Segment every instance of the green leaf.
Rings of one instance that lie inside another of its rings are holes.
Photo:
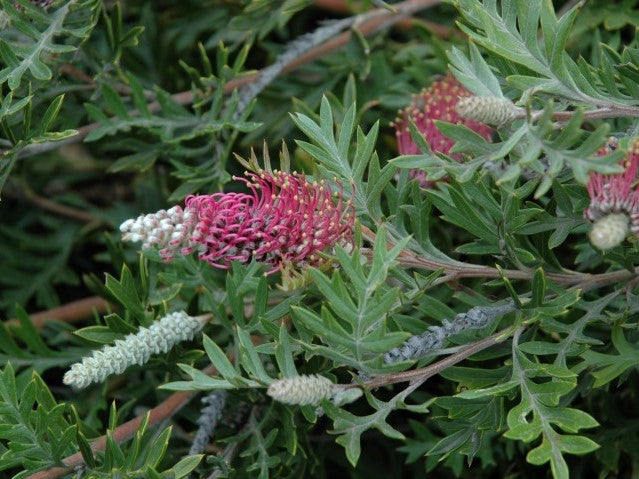
[[[221,376],[229,381],[232,381],[240,376],[225,354],[217,344],[205,334],[203,334],[203,344],[206,352],[212,364]]]
[[[72,39],[79,45],[84,38],[88,37],[96,21],[99,2],[92,0],[84,0],[76,2],[67,2],[61,5],[46,17],[31,17],[32,25],[28,27],[24,19],[9,0],[2,0],[2,9],[10,13],[13,19],[13,25],[21,30],[29,30],[35,34],[22,39],[20,43],[8,44],[4,41],[0,41],[0,54],[7,66],[0,71],[0,84],[7,82],[10,89],[15,91],[22,84],[23,76],[28,72],[36,80],[48,80],[52,78],[51,68],[42,59],[50,62],[77,49],[77,45],[57,43],[54,41],[62,36]]]
[[[197,454],[188,456],[182,459],[170,469],[174,475],[175,478],[178,479],[188,476],[199,464],[204,457],[204,454]]]
[[[110,293],[116,298],[139,323],[145,324],[144,307],[138,294],[133,276],[129,268],[124,264],[121,273],[121,281],[116,280],[113,276],[106,274],[105,284]]]

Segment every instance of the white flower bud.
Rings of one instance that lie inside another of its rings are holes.
[[[629,219],[627,215],[623,213],[614,213],[603,217],[593,223],[589,236],[592,245],[601,250],[608,250],[618,245],[624,240],[628,233],[629,229]]]
[[[130,219],[128,219],[120,225],[120,231],[124,233],[125,232],[129,231],[133,225],[135,221],[136,220]]]
[[[179,206],[174,206],[167,211],[161,210],[155,213],[140,216],[136,219],[125,220],[120,227],[123,241],[142,242],[142,249],[146,250],[154,246],[158,247],[163,260],[168,261],[172,260],[176,253],[193,248],[195,243],[192,236],[195,225],[196,212],[192,211],[188,208],[184,210]]]
[[[302,376],[290,377],[275,381],[268,387],[267,394],[275,400],[286,404],[297,405],[315,405],[331,395],[334,389],[333,384],[330,380],[322,376],[316,375],[304,375]]]
[[[148,328],[140,328],[137,333],[127,335],[123,340],[116,340],[114,346],[106,346],[99,350],[93,351],[92,356],[83,358],[81,362],[73,364],[64,376],[63,383],[78,388],[85,388],[91,383],[104,381],[106,377],[112,374],[121,374],[128,367],[135,364],[140,365],[146,363],[151,355],[168,352],[173,346],[179,342],[192,339],[197,332],[201,330],[206,321],[203,317],[191,317],[182,311],[168,314],[154,323]]]
[[[509,123],[518,117],[523,111],[523,109],[515,106],[510,100],[504,98],[480,96],[471,96],[460,99],[456,106],[457,113],[464,118],[488,125],[499,127]]]

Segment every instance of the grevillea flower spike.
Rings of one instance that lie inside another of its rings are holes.
[[[210,316],[191,317],[183,311],[170,313],[154,323],[149,327],[142,327],[134,334],[129,334],[123,339],[116,340],[114,345],[105,346],[101,349],[93,351],[91,355],[72,365],[63,378],[64,384],[80,389],[96,382],[103,382],[109,375],[122,373],[129,367],[133,365],[144,365],[152,355],[167,352],[180,342],[190,340],[199,332],[210,318]]]
[[[274,266],[269,272],[293,268],[302,271],[307,265],[318,267],[323,263],[320,253],[330,252],[335,245],[347,247],[353,243],[354,214],[351,202],[344,200],[341,184],[336,191],[325,181],[309,181],[302,173],[260,170],[256,173],[246,172],[244,178],[233,177],[247,186],[251,193],[217,193],[209,195],[190,196],[186,199],[184,208],[178,206],[126,221],[120,226],[124,241],[142,241],[144,249],[157,246],[164,261],[171,261],[176,254],[187,254],[196,251],[201,259],[218,268],[228,269],[232,260],[247,264],[253,259]]]
[[[589,236],[592,244],[598,249],[605,250],[612,248],[618,245],[625,239],[629,232],[639,236],[639,191],[633,185],[636,179],[639,165],[639,138],[631,142],[629,149],[622,163],[625,171],[618,174],[605,175],[595,172],[591,173],[587,188],[591,201],[589,206],[584,212],[584,216],[593,223]],[[599,150],[598,156],[607,155],[618,147],[618,140],[612,137],[606,145]]]
[[[454,78],[450,75],[436,81],[432,85],[413,97],[411,104],[399,113],[392,125],[395,129],[399,153],[403,155],[415,155],[420,153],[420,149],[411,138],[409,130],[409,119],[413,120],[418,129],[422,134],[433,152],[448,155],[455,142],[445,136],[435,125],[436,120],[463,124],[490,141],[493,129],[488,126],[460,116],[456,109],[457,103],[463,98],[473,95]],[[410,171],[410,178],[416,178],[422,187],[431,187],[433,183],[427,180],[427,174],[418,168]],[[460,154],[453,154],[452,157],[458,161],[462,158]]]

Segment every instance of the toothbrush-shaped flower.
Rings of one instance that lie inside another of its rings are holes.
[[[232,260],[247,264],[252,258],[273,265],[273,272],[288,264],[300,269],[309,265],[318,266],[321,262],[320,253],[331,250],[335,245],[348,246],[353,242],[354,212],[350,201],[344,201],[341,185],[335,192],[326,181],[309,182],[303,174],[261,170],[258,174],[246,172],[246,178],[234,178],[248,185],[250,193],[222,193],[187,197],[184,210],[178,206],[171,209],[124,222],[120,228],[123,234],[123,240],[142,241],[144,249],[157,245],[164,260],[170,261],[176,253],[187,254],[197,250],[200,258],[219,268],[228,269]]]
[[[152,354],[166,353],[175,345],[180,342],[192,339],[202,328],[207,321],[206,317],[192,317],[181,311],[168,314],[154,323],[149,328],[141,327],[137,333],[127,335],[123,340],[116,340],[114,346],[106,346],[99,350],[93,351],[91,356],[83,358],[81,362],[73,364],[63,377],[63,383],[79,389],[84,388],[95,382],[103,382],[110,374],[120,374],[133,364],[141,365],[146,363]]]

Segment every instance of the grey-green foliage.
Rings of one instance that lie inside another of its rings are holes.
[[[0,437],[3,441],[1,452],[0,470],[12,469],[18,466],[26,467],[24,471],[14,477],[26,477],[31,471],[56,465],[65,457],[74,451],[73,440],[75,433],[75,426],[69,424],[64,416],[65,403],[57,403],[47,386],[35,372],[31,377],[16,377],[13,368],[9,362],[0,373],[0,416],[3,425]]]
[[[27,75],[35,80],[46,81],[52,79],[52,59],[60,56],[68,58],[70,53],[76,51],[80,43],[89,36],[96,20],[96,14],[101,3],[99,0],[67,0],[57,8],[48,12],[27,1],[20,0],[16,2],[9,0],[1,0],[1,4],[5,23],[0,40],[0,55],[5,65],[0,72],[0,85],[7,84],[11,91],[19,88]]]
[[[60,300],[55,285],[77,285],[79,281],[77,274],[67,266],[72,251],[73,239],[77,232],[77,227],[71,225],[58,229],[53,229],[58,225],[52,224],[52,230],[42,228],[49,241],[43,241],[41,235],[13,229],[8,226],[0,226],[0,239],[9,246],[0,251],[0,259],[3,265],[3,273],[0,277],[0,283],[3,289],[3,296],[0,300],[0,310],[11,311],[16,304],[20,305],[25,304],[33,298],[40,307],[49,308],[59,304]]]
[[[3,26],[0,30],[0,85],[4,90],[0,95],[2,102],[0,109],[0,126],[2,133],[3,156],[0,160],[0,193],[16,161],[26,147],[32,144],[59,141],[72,137],[76,131],[69,129],[58,130],[54,125],[63,103],[64,94],[47,91],[48,84],[54,77],[53,71],[62,61],[70,59],[82,43],[89,37],[96,22],[101,2],[97,0],[68,0],[54,10],[47,11],[27,1],[4,0],[0,3]],[[46,98],[47,107],[43,112],[39,111],[40,96]],[[35,109],[36,115],[42,115],[41,121],[31,126],[31,119]]]
[[[525,169],[537,173],[542,180],[535,195],[540,196],[548,190],[553,180],[569,165],[579,183],[585,183],[590,169],[608,173],[619,158],[615,155],[605,162],[592,160],[592,155],[602,143],[602,138],[608,133],[609,125],[602,122],[595,134],[588,133],[588,141],[584,141],[586,136],[580,129],[584,120],[577,114],[555,134],[551,132],[558,127],[552,119],[552,111],[563,110],[568,106],[590,110],[596,108],[628,109],[628,115],[636,115],[636,81],[627,65],[633,63],[635,40],[618,54],[608,45],[601,46],[600,65],[590,65],[582,57],[576,62],[566,50],[570,32],[579,10],[578,5],[558,19],[549,0],[503,2],[471,0],[450,1],[458,8],[464,20],[459,27],[472,39],[467,56],[461,49],[453,47],[449,53],[450,66],[460,81],[473,93],[485,96],[506,96],[532,110],[530,121],[517,122],[500,132],[503,141],[490,144],[460,126],[441,125],[442,132],[458,142],[453,152],[469,152],[474,160],[463,167],[430,157],[429,162],[420,161],[420,166],[439,167],[426,169],[435,174],[441,167],[461,181],[465,181],[479,168],[501,161],[509,154],[512,159],[498,175],[500,182],[508,182],[519,177]],[[500,67],[507,75],[498,80],[491,63]],[[490,64],[483,58],[476,45],[484,47],[489,53]],[[415,162],[405,158],[396,162],[398,166],[414,166]],[[561,101],[559,105],[547,105],[548,96]],[[579,146],[572,151],[568,148],[575,144]],[[547,162],[540,162],[540,152]],[[546,115],[535,113],[544,109]]]
[[[0,466],[15,478],[61,464],[63,458],[80,451],[84,464],[78,473],[93,477],[220,477],[421,476],[425,471],[438,477],[553,475],[557,478],[637,475],[639,423],[636,419],[638,348],[635,266],[639,261],[638,242],[630,241],[603,253],[590,246],[583,212],[590,200],[584,187],[592,171],[614,173],[636,129],[639,49],[629,19],[638,15],[635,0],[612,6],[586,1],[558,18],[551,0],[459,0],[435,8],[423,17],[453,27],[455,19],[466,38],[441,38],[421,27],[364,37],[355,23],[351,43],[290,73],[278,72],[245,110],[242,100],[250,90],[228,92],[229,85],[250,82],[252,70],[267,67],[316,27],[317,6],[308,1],[208,2],[111,2],[58,0],[46,11],[24,0],[0,0],[5,25],[0,31],[0,149],[0,185],[8,192],[0,205],[0,309],[15,321],[0,327]],[[256,261],[220,270],[188,254],[163,264],[157,251],[122,245],[112,228],[128,218],[177,204],[187,195],[246,190],[231,177],[242,173],[230,152],[246,157],[265,140],[271,145],[288,144],[292,168],[329,184],[353,204],[357,219],[353,245],[325,251],[331,262],[309,271],[288,291]],[[398,157],[389,122],[432,75],[446,73],[446,67],[474,94],[512,99],[526,113],[495,131],[491,142],[461,125],[435,123],[464,161],[433,152],[413,121],[411,135],[423,154]],[[60,385],[67,365],[177,309],[212,316],[202,335],[80,394]],[[220,394],[227,398],[223,415],[216,414],[215,444],[197,444],[204,454],[187,455],[202,420],[197,399],[159,423],[146,413],[173,393]],[[315,373],[332,382],[342,397],[299,408],[275,402],[264,391],[275,380]],[[26,313],[97,293],[110,302],[107,312],[77,326],[52,322],[36,330]],[[383,357],[424,332],[439,332],[427,356],[405,355],[388,365]],[[41,207],[44,199],[96,216],[83,225]],[[114,430],[137,416],[141,419],[136,435],[126,440],[117,439]],[[437,186],[425,190],[408,177],[410,168],[424,169]],[[619,151],[602,158],[597,152],[611,134],[619,136]],[[442,365],[479,343],[493,344],[458,363]],[[451,327],[451,321],[478,313],[477,327]],[[93,454],[89,442],[106,434],[105,448]],[[498,304],[513,304],[502,315],[482,316]],[[76,76],[60,73],[64,63],[73,63]]]

